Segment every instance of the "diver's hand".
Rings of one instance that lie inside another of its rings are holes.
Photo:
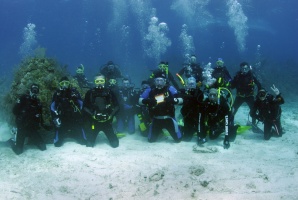
[[[225,135],[224,142],[223,141],[224,149],[228,149],[230,146],[229,140],[229,136],[227,135]]]
[[[142,102],[144,105],[147,105],[151,107],[154,107],[157,103],[156,99],[152,99],[146,98],[148,99],[143,99]]]
[[[55,118],[53,121],[54,124],[58,129],[61,125],[61,120],[59,118]]]
[[[278,91],[278,87],[277,89],[273,83],[273,87],[272,85],[271,89],[275,94],[276,96],[280,94],[279,89]]]

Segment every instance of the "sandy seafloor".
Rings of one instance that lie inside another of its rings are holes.
[[[0,199],[48,199],[79,200],[98,199],[102,200],[133,199],[203,199],[242,199],[263,199],[269,200],[282,199],[287,200],[298,199],[298,111],[296,102],[288,102],[283,105],[282,123],[286,133],[280,138],[272,138],[268,141],[263,141],[263,135],[254,133],[249,130],[237,136],[235,142],[231,143],[230,149],[226,150],[222,147],[223,137],[213,141],[209,141],[202,147],[196,146],[196,137],[190,142],[174,143],[172,138],[164,136],[155,143],[150,143],[138,133],[121,138],[119,148],[114,149],[109,146],[104,134],[98,135],[95,148],[89,148],[80,145],[70,139],[60,148],[56,148],[51,144],[47,144],[47,151],[39,151],[36,147],[27,145],[23,154],[16,156],[6,142],[11,137],[9,129],[5,123],[1,123],[0,146]],[[235,122],[245,125],[247,121],[248,107],[242,105],[235,118]]]

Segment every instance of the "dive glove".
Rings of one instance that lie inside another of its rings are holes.
[[[61,120],[59,118],[55,118],[53,121],[53,122],[58,129],[61,125]]]

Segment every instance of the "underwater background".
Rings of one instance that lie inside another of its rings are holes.
[[[9,91],[14,74],[22,60],[37,54],[45,54],[46,57],[54,59],[66,68],[73,75],[77,66],[82,63],[85,67],[85,74],[90,79],[99,71],[99,67],[111,60],[119,66],[125,76],[130,77],[135,85],[139,86],[141,81],[149,76],[150,70],[155,69],[160,61],[168,61],[170,70],[176,73],[188,59],[191,54],[195,54],[202,67],[211,62],[213,66],[217,58],[223,58],[228,69],[233,77],[239,68],[239,62],[246,61],[250,63],[267,89],[274,83],[286,97],[296,97],[297,91],[292,89],[293,84],[297,86],[298,58],[298,1],[294,0],[51,0],[0,0],[0,42],[1,46],[0,51],[1,87],[2,91]]]

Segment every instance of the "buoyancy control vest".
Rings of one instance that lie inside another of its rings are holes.
[[[161,100],[157,101],[157,105],[149,109],[150,115],[153,116],[169,116],[174,117],[175,115],[175,108],[173,104],[166,102],[165,103],[165,98],[172,96],[172,95],[169,89],[169,86],[168,86],[161,89],[154,88],[150,91],[149,96],[150,99],[159,99]]]
[[[95,112],[95,114],[99,114],[110,115],[113,109],[111,92],[109,89],[105,88],[100,88],[102,89],[97,88],[93,88],[91,94],[91,101],[93,112]]]

